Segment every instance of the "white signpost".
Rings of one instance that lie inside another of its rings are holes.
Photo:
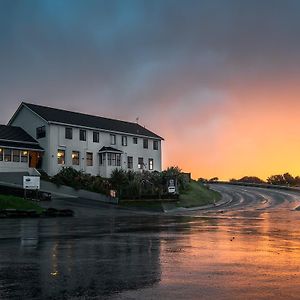
[[[40,177],[38,176],[23,176],[23,184],[24,194],[24,198],[27,199],[27,190],[36,191],[36,195],[35,199],[38,199],[38,191],[40,188]],[[32,198],[32,193],[31,196],[30,198]]]
[[[38,176],[23,176],[23,188],[26,190],[39,190],[40,188],[40,177]]]

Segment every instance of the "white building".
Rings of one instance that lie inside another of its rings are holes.
[[[105,177],[109,177],[113,169],[118,168],[122,168],[126,170],[137,170],[161,171],[162,157],[161,146],[163,138],[138,124],[134,123],[111,119],[58,109],[22,102],[18,109],[7,125],[21,127],[32,137],[36,139],[44,152],[39,162],[40,167],[51,176],[56,174],[64,167],[69,167],[89,173],[93,175],[99,175]]]

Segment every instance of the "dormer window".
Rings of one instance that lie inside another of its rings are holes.
[[[37,127],[36,130],[36,138],[38,139],[46,137],[46,127],[44,126],[39,126],[41,127]]]

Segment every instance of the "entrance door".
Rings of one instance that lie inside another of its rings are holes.
[[[32,168],[37,168],[37,169],[41,168],[42,158],[41,159],[41,154],[38,152],[31,152],[30,150],[29,155],[29,167]]]

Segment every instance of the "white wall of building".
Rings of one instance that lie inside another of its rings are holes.
[[[1,172],[28,172],[29,168],[28,165],[28,161],[27,163],[21,162],[10,162],[0,161],[0,168]],[[0,175],[0,181],[1,179],[1,173]]]
[[[47,122],[37,115],[31,111],[26,107],[22,106],[16,117],[10,125],[15,126],[21,127],[24,130],[35,139],[39,142],[40,146],[46,151],[43,154],[42,164],[42,168],[46,171],[50,168],[49,151],[50,140],[49,135],[49,126]],[[46,132],[46,136],[43,138],[37,139],[36,136],[36,128],[41,127],[41,126],[45,126]]]
[[[127,156],[133,156],[133,170],[138,172],[138,158],[142,156],[145,163],[144,170],[149,170],[148,162],[151,157],[154,162],[154,166],[153,170],[161,171],[161,141],[158,139],[158,150],[153,150],[153,139],[148,137],[148,149],[143,149],[143,137],[135,136],[127,134],[121,134],[72,126],[73,137],[70,139],[65,139],[65,128],[69,126],[61,125],[49,124],[26,107],[22,107],[16,116],[11,125],[21,127],[34,138],[36,138],[36,128],[45,125],[46,129],[46,137],[37,139],[41,146],[45,150],[43,158],[42,168],[51,176],[57,174],[62,168],[71,166],[75,169],[80,170],[93,175],[100,175],[104,177],[109,177],[112,170],[116,168],[115,166],[100,166],[99,159],[99,151],[103,146],[110,147],[123,151],[121,158],[121,168],[127,170]],[[65,150],[65,165],[58,165],[57,154],[58,149]],[[80,151],[80,166],[72,165],[72,151]],[[87,166],[86,161],[86,152],[93,152],[93,166]],[[86,141],[80,141],[79,136],[80,129],[86,129]],[[93,142],[93,131],[99,131],[99,143]],[[111,141],[110,134],[116,134],[116,144],[111,146]],[[127,136],[127,146],[122,146],[122,135]],[[138,137],[138,144],[133,144],[133,137]]]
[[[112,170],[116,168],[116,166],[100,166],[99,155],[99,151],[103,146],[110,147],[123,151],[121,158],[121,168],[128,170],[127,169],[127,156],[133,156],[133,170],[138,172],[138,157],[143,157],[145,165],[145,170],[149,170],[148,162],[149,158],[152,158],[154,162],[154,170],[161,171],[161,141],[158,142],[158,150],[153,150],[153,139],[148,139],[148,149],[143,149],[143,138],[138,136],[138,144],[133,144],[133,136],[127,134],[127,146],[122,146],[122,138],[123,134],[116,134],[116,144],[111,146],[111,133],[97,130],[86,129],[86,141],[80,141],[79,136],[80,128],[76,127],[72,127],[72,139],[65,139],[65,130],[66,126],[51,124],[50,127],[50,141],[51,141],[49,149],[50,159],[50,168],[46,171],[49,175],[53,175],[59,172],[62,167],[71,166],[75,169],[80,170],[93,175],[100,175],[104,177],[109,177]],[[58,149],[65,150],[65,165],[59,165],[57,162],[57,153]],[[80,166],[72,165],[72,151],[80,151]],[[87,166],[86,159],[86,155],[87,151],[93,153],[93,166]],[[99,143],[93,142],[93,131],[99,131]]]

